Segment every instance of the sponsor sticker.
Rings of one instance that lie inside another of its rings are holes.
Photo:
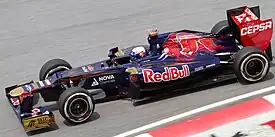
[[[43,87],[44,85],[45,84],[41,81],[38,82],[38,83],[40,87]]]
[[[12,98],[10,99],[13,105],[16,106],[20,104],[19,99],[17,98]]]
[[[51,85],[51,83],[47,78],[45,81],[47,85]]]
[[[98,84],[103,84],[115,82],[115,78],[114,75],[105,75],[97,78],[93,78],[93,83],[91,84],[92,88],[94,86],[100,85]]]
[[[212,67],[216,65],[217,64],[209,64],[211,65],[207,65],[206,68]]]
[[[272,21],[267,21],[265,22],[261,22],[263,23],[252,25],[247,26],[249,27],[243,27],[241,30],[241,36],[247,35],[259,32],[270,29],[272,29],[273,24]]]
[[[32,113],[39,113],[40,111],[40,109],[36,109],[38,108],[34,109],[33,108]]]
[[[49,126],[51,124],[55,122],[53,121],[55,121],[53,116],[40,116],[42,117],[38,117],[29,119],[25,119],[23,123],[24,123],[24,128],[27,130],[29,130],[37,128]]]
[[[203,68],[205,67],[201,66],[196,68],[193,70],[198,71],[205,69]]]
[[[93,80],[94,80],[91,86],[93,86],[91,87],[95,86],[99,85],[98,81],[94,78]]]
[[[85,72],[89,72],[87,68],[84,66],[83,65],[82,70]]]
[[[258,17],[250,10],[248,9],[250,8],[246,8],[243,13],[237,16],[234,16],[237,20],[239,23],[251,21],[256,20],[258,20]]]
[[[98,78],[99,82],[103,82],[108,81],[109,82],[114,81],[115,78],[114,75],[106,75]]]
[[[27,90],[28,91],[32,91],[32,87],[29,85],[25,85],[25,87]]]
[[[87,67],[89,71],[93,71],[94,69],[94,67],[92,65],[88,65]]]
[[[180,79],[187,77],[190,75],[190,71],[188,65],[183,65],[181,70],[176,67],[164,67],[164,69],[165,71],[161,73],[159,72],[155,72],[151,69],[143,69],[142,71],[145,84],[146,83],[153,83],[157,82],[168,81]]]

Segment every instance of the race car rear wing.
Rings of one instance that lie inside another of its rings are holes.
[[[242,14],[244,12],[245,8],[249,8],[249,10],[253,12],[255,16],[258,16],[256,17],[260,18],[260,10],[259,6],[252,7],[248,7],[244,6],[242,7],[241,7],[230,9],[226,11],[227,15],[227,19],[230,27],[234,26],[235,25],[233,19],[232,20],[231,16],[236,16]]]
[[[273,20],[271,19],[261,20],[260,17],[260,10],[259,6],[251,7],[250,7],[245,6],[241,7],[230,9],[226,11],[227,15],[228,25],[229,23],[229,28],[231,29],[234,36],[243,46],[255,46],[263,50],[267,53],[270,60],[272,60],[271,41],[272,36],[273,32]]]

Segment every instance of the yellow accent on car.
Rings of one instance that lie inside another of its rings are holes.
[[[13,97],[16,97],[21,95],[24,91],[25,90],[21,87],[18,87],[9,92],[9,95]]]
[[[138,74],[138,72],[136,68],[135,67],[131,67],[129,68],[128,68],[124,71],[132,74]]]
[[[27,118],[23,119],[23,123],[24,129],[28,131],[29,130],[37,129],[41,128],[48,127],[56,122],[55,121],[54,115],[44,115],[46,116],[42,116],[31,118]]]
[[[117,57],[124,56],[124,52],[120,49],[118,49],[118,50],[115,54]]]

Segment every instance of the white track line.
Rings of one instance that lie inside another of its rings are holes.
[[[263,98],[267,100],[267,101],[271,103],[275,106],[275,94],[271,94],[271,95],[264,96]]]
[[[147,133],[146,133],[144,134],[142,134],[134,137],[153,137],[153,136]]]
[[[250,97],[258,95],[269,92],[273,90],[275,90],[275,86],[271,86],[271,87],[264,88],[259,90],[248,93],[234,97],[224,100],[211,104],[183,113],[167,118],[150,124],[125,132],[115,136],[113,137],[126,137],[143,131],[159,126],[176,120],[198,113],[217,107],[234,102],[240,100]]]

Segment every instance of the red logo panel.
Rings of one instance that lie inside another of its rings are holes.
[[[165,71],[161,73],[159,72],[155,72],[151,69],[143,69],[142,71],[145,84],[146,83],[153,83],[157,82],[168,81],[180,79],[186,77],[190,75],[190,73],[188,65],[184,65],[183,64],[182,69],[179,70],[177,67],[164,67],[164,69]]]

